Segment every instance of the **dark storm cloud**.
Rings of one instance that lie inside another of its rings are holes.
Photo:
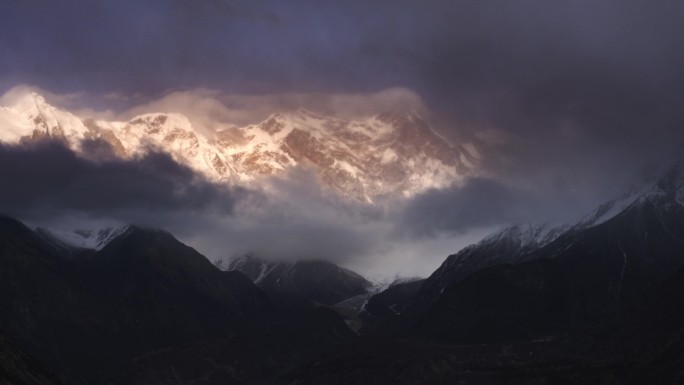
[[[60,93],[85,91],[102,95],[117,92],[139,102],[173,89],[209,87],[228,93],[374,92],[391,87],[406,87],[419,93],[435,114],[434,122],[453,139],[469,139],[484,127],[500,129],[519,137],[520,147],[494,148],[488,166],[495,170],[532,167],[542,159],[557,167],[569,161],[576,170],[584,166],[575,162],[579,151],[599,160],[599,173],[627,160],[629,152],[641,149],[643,162],[660,160],[665,135],[670,143],[683,140],[679,130],[684,120],[677,101],[684,97],[684,31],[680,16],[684,11],[684,3],[677,1],[613,0],[561,0],[420,2],[405,0],[324,2],[305,0],[285,1],[201,1],[174,0],[112,1],[71,0],[61,1],[8,1],[0,14],[0,81],[6,89],[19,83],[34,84]],[[570,139],[577,143],[571,151],[554,151]],[[113,108],[111,97],[99,107]],[[498,155],[510,151],[515,161]]]
[[[93,215],[116,217],[123,211],[142,211],[150,213],[158,213],[164,211],[214,211],[227,215],[231,213],[235,204],[244,194],[239,190],[214,185],[197,176],[189,169],[173,161],[167,154],[150,153],[146,156],[127,161],[109,157],[106,145],[96,142],[86,142],[83,149],[91,159],[87,160],[77,156],[58,142],[42,141],[38,143],[14,146],[0,145],[0,180],[4,181],[0,192],[0,212],[24,218],[46,218],[63,215],[70,212],[87,212]],[[101,161],[93,161],[96,157]]]
[[[606,1],[562,1],[558,0],[421,2],[401,0],[326,2],[301,0],[288,2],[268,1],[206,1],[168,0],[116,1],[68,0],[59,2],[10,0],[3,8],[2,23],[3,72],[13,72],[27,82],[52,82],[54,86],[81,89],[93,87],[119,88],[130,93],[187,86],[219,86],[225,89],[266,87],[266,91],[319,88],[324,90],[350,88],[355,91],[402,85],[430,93],[454,94],[463,90],[500,90],[504,88],[534,88],[566,74],[591,67],[599,74],[612,67],[614,76],[654,75],[661,81],[670,77],[681,57],[678,48],[682,5],[677,2],[649,2],[638,0]]]
[[[557,225],[574,222],[586,216],[596,208],[596,201],[594,197],[580,196],[566,188],[564,192],[559,191],[553,196],[548,196],[549,188],[522,187],[508,184],[496,179],[483,177],[472,177],[460,184],[443,189],[432,189],[408,199],[392,216],[392,220],[395,225],[395,234],[401,237],[407,237],[418,240],[443,234],[452,235],[464,234],[473,229],[495,228],[530,223],[545,223]]]

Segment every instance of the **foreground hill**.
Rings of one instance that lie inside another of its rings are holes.
[[[282,308],[271,300],[242,273],[220,271],[201,255],[166,232],[129,227],[100,250],[75,259],[67,257],[43,236],[10,218],[0,218],[0,305],[4,310],[0,315],[0,330],[15,341],[20,348],[57,373],[66,383],[108,383],[118,378],[125,383],[165,383],[178,376],[173,367],[184,372],[184,381],[192,382],[211,373],[218,379],[234,383],[248,383],[267,374],[274,376],[330,347],[350,339],[353,334],[333,310],[315,307]],[[222,357],[233,360],[216,366],[208,365]],[[165,363],[161,371],[157,366],[160,361]]]
[[[541,337],[599,325],[614,317],[622,310],[638,301],[684,266],[684,207],[679,200],[684,184],[678,173],[670,173],[611,219],[581,230],[571,230],[554,241],[519,258],[517,263],[510,262],[481,270],[447,288],[430,308],[418,327],[418,334],[435,337],[440,340],[471,342]]]

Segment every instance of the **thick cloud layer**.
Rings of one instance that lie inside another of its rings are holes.
[[[342,197],[322,186],[314,173],[304,169],[296,169],[286,175],[267,179],[249,189],[213,184],[163,154],[155,153],[129,160],[115,159],[104,142],[84,142],[83,154],[77,155],[55,140],[0,147],[0,180],[6,181],[0,191],[0,213],[13,216],[33,224],[59,229],[73,229],[126,224],[131,223],[168,230],[212,259],[225,259],[249,253],[276,260],[311,259],[324,259],[360,269],[371,276],[386,277],[396,274],[407,275],[425,275],[430,273],[446,255],[478,239],[488,227],[475,223],[468,229],[459,229],[457,238],[448,228],[437,229],[428,237],[410,232],[396,231],[409,227],[401,218],[413,222],[415,218],[402,214],[405,202],[394,201],[379,205],[373,205]]]
[[[355,91],[362,92],[397,86],[407,86],[452,108],[454,100],[440,96],[464,95],[471,101],[473,92],[499,92],[499,98],[525,96],[530,101],[541,98],[549,105],[560,103],[584,85],[595,87],[636,85],[646,88],[662,86],[665,82],[678,79],[682,62],[680,17],[683,5],[675,1],[650,2],[642,0],[563,0],[418,2],[406,0],[324,2],[297,0],[285,3],[276,1],[206,1],[201,4],[181,0],[124,2],[73,0],[57,2],[10,0],[2,12],[0,42],[3,53],[0,70],[14,81],[36,84],[59,91],[117,91],[130,95],[159,92],[180,87],[217,87],[229,92]]]
[[[474,227],[496,226],[505,223],[523,222],[526,218],[531,219],[531,211],[534,207],[532,199],[528,199],[522,191],[517,191],[490,179],[475,178],[467,181],[463,186],[457,186],[441,190],[431,190],[411,200],[403,211],[400,218],[397,222],[401,230],[417,236],[430,236],[440,232],[464,232]]]
[[[532,189],[521,189],[491,178],[479,177],[468,179],[458,186],[442,190],[431,190],[409,199],[394,198],[371,204],[343,197],[323,186],[311,170],[295,169],[284,175],[265,179],[248,189],[210,183],[164,154],[155,153],[129,160],[115,158],[105,142],[85,142],[79,156],[58,142],[46,141],[0,147],[0,180],[6,181],[0,191],[0,212],[17,217],[30,223],[60,229],[73,229],[133,223],[168,230],[212,259],[226,259],[250,253],[277,260],[324,259],[357,269],[373,277],[385,279],[394,275],[413,276],[428,275],[450,254],[469,244],[476,242],[487,233],[501,226],[516,223],[568,219],[567,207],[557,205],[559,197],[545,198]]]

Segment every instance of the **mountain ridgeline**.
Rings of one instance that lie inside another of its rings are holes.
[[[505,228],[448,257],[434,273],[425,279],[398,280],[382,290],[356,273],[323,261],[272,262],[249,256],[234,259],[220,269],[167,232],[133,226],[74,234],[31,228],[12,218],[0,217],[0,383],[17,384],[352,384],[456,384],[678,384],[684,380],[684,173],[675,168],[650,187],[605,204],[579,222],[559,227],[530,225]]]
[[[313,169],[324,185],[341,194],[363,200],[371,200],[378,196],[399,194],[408,196],[433,188],[444,187],[467,176],[480,157],[477,151],[471,144],[454,147],[433,131],[426,121],[414,113],[386,113],[350,120],[318,115],[304,109],[275,113],[264,121],[243,127],[215,121],[213,130],[200,129],[184,115],[176,113],[153,113],[137,116],[125,121],[110,121],[82,118],[50,105],[40,94],[28,93],[8,106],[0,107],[0,143],[15,144],[48,138],[60,141],[78,154],[84,153],[84,141],[95,140],[108,144],[116,157],[130,159],[152,151],[167,152],[175,161],[190,168],[212,181],[220,183],[250,183],[266,176],[282,174],[298,166]]]

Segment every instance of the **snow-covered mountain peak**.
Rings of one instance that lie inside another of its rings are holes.
[[[147,114],[139,115],[127,122],[130,125],[141,126],[148,131],[153,131],[165,129],[165,130],[176,129],[188,132],[197,132],[191,122],[185,115],[178,113],[149,113]]]
[[[87,131],[81,119],[70,113],[59,109],[48,103],[44,97],[34,92],[29,92],[15,100],[11,106],[3,107],[0,111],[0,124],[2,124],[2,132],[0,132],[0,140],[11,143],[16,143],[24,137],[36,139],[47,137],[63,141],[75,148],[79,148],[81,140]]]
[[[49,105],[41,95],[29,93],[12,106],[0,109],[0,141],[8,143],[49,138],[61,140],[78,153],[82,141],[95,139],[108,142],[116,155],[123,158],[140,156],[152,150],[166,152],[178,162],[190,167],[212,181],[249,183],[263,177],[284,173],[295,167],[305,167],[315,170],[324,185],[347,196],[369,201],[381,195],[397,195],[410,196],[428,189],[445,187],[461,180],[477,165],[478,160],[471,148],[451,145],[441,137],[419,116],[413,113],[380,114],[353,120],[324,116],[305,109],[275,113],[264,121],[244,127],[216,122],[214,132],[200,132],[189,117],[176,113],[149,113],[137,116],[127,121],[112,121],[84,119]]]
[[[49,104],[45,98],[41,95],[35,92],[28,92],[23,95],[17,98],[13,101],[12,105],[7,107],[12,109],[20,113],[24,113],[33,114],[39,113],[43,111],[54,111],[57,109]]]
[[[348,120],[323,116],[304,109],[274,114],[264,121],[244,128],[232,127],[217,133],[216,141],[227,155],[237,163],[236,169],[246,171],[239,178],[249,180],[255,176],[276,174],[291,167],[302,165],[313,167],[327,184],[350,195],[368,198],[393,191],[400,191],[407,196],[431,187],[443,187],[460,179],[469,169],[463,160],[472,156],[460,147],[453,147],[436,134],[422,121],[413,123],[422,126],[411,133],[406,119],[384,119],[378,116],[356,120]]]

